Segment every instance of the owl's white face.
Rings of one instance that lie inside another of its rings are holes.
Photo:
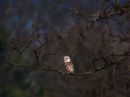
[[[64,62],[70,62],[71,61],[69,56],[64,56]]]

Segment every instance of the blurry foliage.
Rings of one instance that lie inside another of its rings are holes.
[[[130,6],[128,1],[126,5],[121,5],[120,1],[125,2],[125,0],[102,0],[97,2],[96,0],[30,0],[7,0],[3,1],[0,1],[1,5],[1,13],[2,17],[0,17],[2,27],[0,27],[0,61],[3,57],[5,61],[0,63],[0,96],[3,97],[70,97],[103,97],[112,96],[117,97],[121,96],[128,95],[130,91],[129,75],[122,76],[120,73],[124,73],[129,65],[129,42],[130,35],[129,31],[130,29],[129,12]],[[74,63],[75,69],[75,75],[63,75],[62,72],[66,72],[63,61],[63,55],[69,55]],[[118,54],[117,57],[113,55]],[[128,52],[125,52],[126,49]]]
[[[6,49],[4,48],[3,47],[7,44],[8,40],[8,39],[10,35],[11,34],[7,28],[4,28],[0,27],[0,48]]]
[[[6,92],[7,92],[9,93],[5,96],[8,97],[28,97],[26,92],[22,90],[17,87],[12,86],[8,86]]]

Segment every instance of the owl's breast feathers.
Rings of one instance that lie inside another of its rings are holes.
[[[70,62],[65,62],[65,66],[71,66],[73,69],[73,64],[70,60]]]
[[[74,69],[73,64],[70,60],[70,62],[65,62],[66,70],[67,68],[68,73],[74,73]]]

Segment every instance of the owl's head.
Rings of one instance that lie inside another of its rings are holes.
[[[71,61],[69,56],[64,56],[64,62],[70,62]]]

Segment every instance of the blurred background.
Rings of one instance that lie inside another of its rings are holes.
[[[130,63],[130,19],[130,4],[129,0],[0,0],[0,97],[129,97],[130,95]],[[63,58],[66,55],[70,56],[74,65],[75,71],[75,75],[66,75],[62,74],[62,72],[66,73]],[[86,72],[91,72],[91,74],[86,74]]]

